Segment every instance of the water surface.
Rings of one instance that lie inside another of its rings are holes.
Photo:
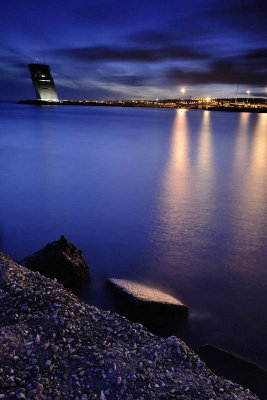
[[[87,301],[104,308],[114,308],[104,285],[107,277],[133,279],[144,284],[150,284],[184,301],[192,310],[186,326],[171,328],[195,348],[204,343],[210,343],[231,351],[267,367],[267,296],[266,249],[267,217],[266,208],[267,190],[266,167],[267,143],[267,114],[261,114],[155,109],[69,106],[47,107],[7,104],[0,104],[1,131],[0,136],[0,248],[17,261],[63,234],[83,251],[91,270],[92,280],[80,295]]]

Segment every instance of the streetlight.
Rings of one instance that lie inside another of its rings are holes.
[[[182,96],[182,101],[183,99],[183,95],[185,94],[186,90],[185,88],[181,88],[181,91],[180,89]]]
[[[246,92],[248,96],[247,101],[248,104],[248,99],[250,94],[250,90],[247,90]]]
[[[211,98],[210,97],[206,97],[206,101],[207,105],[208,107],[208,105],[211,100]]]

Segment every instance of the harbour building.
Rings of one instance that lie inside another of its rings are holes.
[[[29,64],[29,68],[31,73],[31,76],[35,91],[36,92],[37,100],[48,101],[59,101],[55,86],[54,81],[51,74],[49,66],[44,64]]]

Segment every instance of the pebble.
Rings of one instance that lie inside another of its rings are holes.
[[[120,385],[122,380],[121,377],[118,377],[117,380],[117,384]]]
[[[115,399],[130,400],[173,400],[209,399],[216,400],[259,400],[257,396],[239,386],[213,374],[181,340],[173,336],[166,339],[160,338],[147,331],[141,324],[129,322],[126,318],[79,302],[78,298],[60,284],[26,268],[18,265],[0,253],[0,310],[1,320],[0,353],[6,355],[0,357],[0,399],[36,399],[111,400]]]
[[[100,396],[100,400],[106,400],[106,397],[102,389]]]

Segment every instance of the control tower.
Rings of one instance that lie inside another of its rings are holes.
[[[35,89],[36,95],[38,100],[47,101],[52,101],[54,102],[59,101],[54,82],[48,65],[40,64],[29,64],[29,67],[31,74],[32,81]]]

